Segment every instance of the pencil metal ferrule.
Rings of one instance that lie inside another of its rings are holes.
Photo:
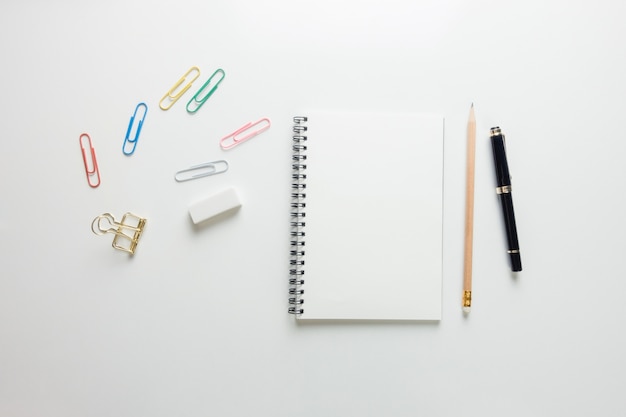
[[[465,291],[463,292],[462,307],[471,307],[471,291]]]

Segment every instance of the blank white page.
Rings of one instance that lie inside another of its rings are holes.
[[[309,112],[301,115],[307,116],[306,204],[305,246],[302,304],[303,314],[296,316],[301,319],[439,320],[441,316],[444,122],[442,116],[421,114],[397,114],[326,112]]]

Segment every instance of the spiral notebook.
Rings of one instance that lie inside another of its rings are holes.
[[[441,116],[424,114],[331,112],[312,111],[293,117],[291,213],[291,243],[289,311],[299,319],[390,320],[441,320],[443,203],[444,120]]]

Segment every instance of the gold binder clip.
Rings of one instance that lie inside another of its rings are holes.
[[[113,233],[115,236],[112,243],[113,248],[133,254],[143,231],[146,220],[127,211],[123,216],[120,222],[116,222],[113,216],[109,213],[105,213],[97,217],[93,220],[91,228],[94,233],[98,235],[103,235],[106,233]],[[104,221],[109,224],[103,224]]]
[[[174,85],[163,97],[160,101],[158,106],[163,110],[167,110],[172,107],[175,102],[190,88],[192,84],[200,75],[200,70],[197,66],[192,66]],[[183,87],[175,94],[175,92],[192,72],[196,71],[196,75]],[[164,104],[164,100],[168,100],[168,102]]]

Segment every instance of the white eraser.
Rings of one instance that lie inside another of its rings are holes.
[[[234,189],[230,188],[189,205],[189,213],[194,225],[214,217],[222,213],[239,208],[241,204],[237,195]]]

